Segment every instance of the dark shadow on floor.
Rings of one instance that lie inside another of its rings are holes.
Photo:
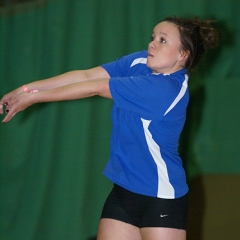
[[[190,203],[189,214],[187,225],[187,239],[190,240],[202,240],[203,221],[203,217],[205,212],[205,196],[203,183],[201,175],[189,181],[189,199]]]

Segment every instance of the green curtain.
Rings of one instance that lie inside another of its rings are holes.
[[[39,0],[34,3],[26,3],[0,8],[0,96],[28,82],[53,76],[67,71],[90,68],[114,60],[120,56],[147,48],[153,27],[158,21],[167,16],[177,15],[182,16],[198,16],[202,18],[213,18],[219,20],[217,25],[221,31],[221,43],[218,49],[208,53],[198,68],[192,73],[190,82],[191,100],[188,111],[188,119],[182,135],[180,149],[189,179],[199,174],[212,173],[240,174],[239,149],[239,138],[240,103],[238,91],[240,84],[239,77],[240,68],[236,65],[240,52],[240,18],[238,12],[240,8],[240,0],[181,0],[53,0]],[[101,173],[109,157],[109,141],[111,129],[110,112],[112,104],[111,100],[95,97],[90,99],[68,102],[38,104],[20,113],[9,123],[0,126],[0,172],[1,176],[0,195],[0,240],[52,240],[79,239],[83,240],[95,235],[103,203],[112,185]]]

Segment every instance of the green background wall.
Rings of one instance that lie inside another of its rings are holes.
[[[221,43],[218,49],[209,52],[198,68],[192,73],[190,82],[191,100],[188,111],[188,119],[179,145],[189,179],[204,174],[240,174],[239,148],[240,134],[239,122],[240,118],[240,103],[239,92],[240,82],[238,62],[240,54],[240,0],[234,0],[117,0],[39,0],[34,3],[27,3],[14,6],[0,8],[0,96],[19,86],[34,80],[50,77],[71,70],[88,68],[114,60],[120,56],[147,48],[153,27],[164,17],[175,15],[218,19],[217,25],[221,31]],[[85,239],[96,234],[101,208],[112,184],[101,174],[109,155],[109,141],[111,126],[109,114],[112,104],[110,100],[95,97],[91,99],[67,102],[38,104],[17,115],[11,122],[0,126],[0,173],[1,177],[0,200],[0,240],[40,240]]]

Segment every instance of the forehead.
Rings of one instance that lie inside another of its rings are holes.
[[[171,38],[178,38],[179,40],[180,36],[179,30],[176,24],[170,22],[164,21],[159,23],[154,27],[153,32],[155,34],[164,34],[168,36],[169,38],[173,37]]]

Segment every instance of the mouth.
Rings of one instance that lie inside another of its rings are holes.
[[[148,52],[148,57],[153,57],[153,55],[152,54]]]

